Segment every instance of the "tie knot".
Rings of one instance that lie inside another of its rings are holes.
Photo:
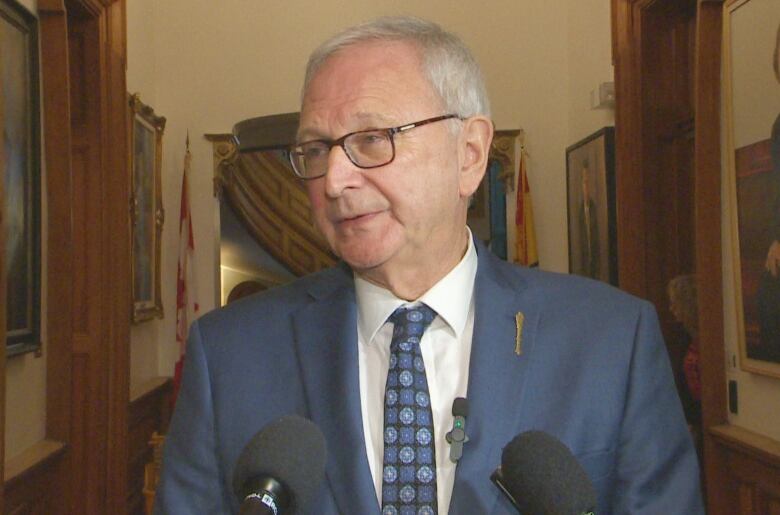
[[[400,307],[394,311],[388,320],[394,324],[394,334],[396,335],[402,331],[412,335],[422,336],[422,334],[436,317],[436,312],[431,308],[424,304],[420,304],[412,307]]]

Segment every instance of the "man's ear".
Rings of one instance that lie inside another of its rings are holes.
[[[486,171],[490,148],[494,131],[493,122],[487,117],[477,115],[464,120],[459,139],[460,187],[461,198],[469,197],[476,191]]]

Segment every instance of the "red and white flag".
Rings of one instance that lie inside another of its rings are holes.
[[[195,281],[194,240],[191,215],[188,178],[191,160],[191,154],[189,148],[189,138],[187,138],[187,145],[184,162],[181,196],[178,259],[177,288],[176,334],[179,356],[175,366],[173,399],[174,403],[179,390],[184,359],[189,326],[197,317],[199,312]]]

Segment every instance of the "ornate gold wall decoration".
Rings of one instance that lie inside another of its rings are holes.
[[[334,265],[337,259],[331,253],[325,240],[315,228],[308,198],[301,182],[292,174],[283,151],[275,150],[238,153],[231,135],[206,135],[214,146],[215,172],[215,194],[229,203],[252,235],[261,246],[296,275],[301,276]]]

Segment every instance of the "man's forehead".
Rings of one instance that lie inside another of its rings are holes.
[[[338,137],[348,132],[370,128],[385,128],[409,122],[406,117],[419,110],[421,105],[428,106],[436,102],[436,96],[421,69],[419,55],[406,41],[359,43],[336,52],[325,61],[312,78],[303,100],[298,140]]]

